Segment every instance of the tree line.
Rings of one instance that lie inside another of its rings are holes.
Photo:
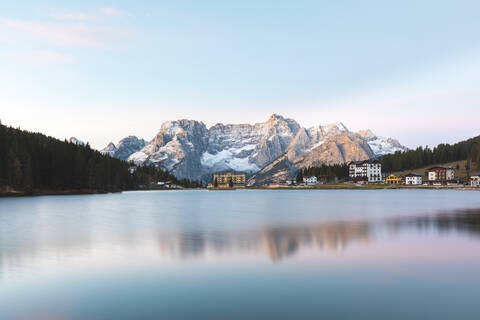
[[[393,154],[384,155],[380,160],[382,164],[382,171],[387,172],[400,171],[425,167],[431,165],[439,164],[456,161],[466,160],[470,163],[475,161],[476,169],[480,170],[480,136],[477,137],[456,143],[452,145],[448,144],[440,144],[432,149],[427,146],[425,148],[419,147],[414,150],[410,150],[401,152],[397,152]]]
[[[480,170],[480,136],[456,143],[452,145],[448,144],[440,144],[432,149],[428,147],[419,147],[414,150],[401,151],[391,154],[384,155],[380,160],[382,165],[382,172],[388,172],[401,171],[422,168],[427,166],[456,161],[467,160],[467,171],[473,169]],[[302,168],[296,173],[296,179],[297,183],[303,182],[303,177],[310,176],[326,176],[329,181],[336,177],[340,179],[348,177],[348,165],[346,164],[326,165]]]
[[[145,188],[155,181],[168,181],[184,187],[196,187],[201,186],[200,182],[190,181],[186,179],[178,180],[174,175],[154,166],[138,166],[133,174],[129,169],[132,165],[124,161],[108,156],[90,148],[88,144],[84,146],[59,140],[55,138],[46,136],[40,133],[35,133],[4,126],[0,122],[0,187],[9,186],[15,190],[27,193],[87,190],[98,192],[107,192]]]
[[[317,166],[307,167],[300,169],[299,170],[296,175],[296,182],[299,183],[303,182],[303,178],[311,176],[322,177],[326,177],[329,182],[335,178],[342,179],[348,177],[349,171],[347,164],[338,164],[330,165],[322,164],[321,166]]]

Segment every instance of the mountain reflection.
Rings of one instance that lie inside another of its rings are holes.
[[[178,258],[185,258],[200,257],[204,254],[210,252],[221,254],[225,252],[241,251],[246,252],[250,251],[254,252],[263,251],[273,260],[278,260],[293,254],[302,248],[308,247],[336,251],[344,249],[351,242],[368,242],[370,237],[370,224],[366,222],[331,222],[305,226],[283,226],[268,228],[261,230],[238,232],[220,232],[204,233],[196,231],[167,234],[159,234],[160,247],[163,252]]]
[[[250,230],[242,232],[182,232],[170,234],[163,233],[158,236],[161,252],[178,259],[199,258],[208,253],[213,253],[219,255],[227,252],[264,252],[273,262],[293,255],[303,248],[311,248],[317,250],[340,251],[344,250],[353,243],[362,243],[367,244],[373,240],[376,230],[385,228],[392,233],[398,233],[404,231],[415,230],[419,231],[434,230],[440,233],[453,232],[471,235],[480,236],[480,209],[474,209],[420,216],[396,217],[382,220],[370,221],[351,221],[325,222],[303,226],[278,226],[255,231]]]
[[[92,230],[88,221],[78,221],[74,224],[62,225],[63,229],[57,226],[39,227],[28,233],[10,232],[0,234],[0,278],[8,273],[28,272],[42,265],[49,265],[54,262],[64,266],[74,265],[79,261],[92,261],[99,259],[108,264],[114,259],[123,263],[130,263],[160,254],[166,260],[205,259],[209,257],[237,256],[242,255],[263,256],[275,262],[295,256],[303,250],[336,252],[346,250],[355,245],[367,245],[375,241],[382,241],[384,234],[395,235],[404,232],[424,233],[433,232],[440,236],[453,233],[479,238],[480,234],[480,209],[473,209],[412,216],[401,216],[349,221],[286,224],[263,226],[253,224],[242,229],[232,227],[223,229],[219,227],[209,229],[202,225],[174,228],[175,223],[161,224],[162,228],[154,226],[151,220],[146,220],[142,227],[125,224],[114,227],[110,224],[103,225],[97,224],[97,229]]]

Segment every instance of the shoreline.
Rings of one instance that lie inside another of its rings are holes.
[[[166,189],[153,188],[112,191],[82,190],[47,191],[44,191],[29,193],[21,191],[0,191],[0,198],[30,197],[64,195],[82,195],[109,194],[120,193],[130,191],[171,191],[175,190],[179,191],[186,190],[228,191],[243,190],[366,190],[364,191],[373,190],[447,190],[470,191],[480,191],[480,188],[467,186],[463,187],[455,186],[405,186],[369,185],[361,185],[363,186],[341,184],[331,185],[303,186],[278,186],[272,187],[258,186],[251,186],[243,188],[188,188]]]
[[[100,194],[119,193],[123,191],[127,191],[128,190],[112,191],[108,191],[86,190],[74,190],[52,191],[37,191],[29,193],[30,192],[12,190],[14,191],[6,191],[2,190],[0,193],[0,198],[28,197],[46,196],[57,195],[87,195]]]

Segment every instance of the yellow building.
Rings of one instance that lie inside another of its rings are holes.
[[[220,188],[224,188],[235,187],[233,188],[245,187],[246,183],[246,174],[244,173],[239,173],[226,172],[222,173],[215,173],[213,176],[213,186],[216,187]]]
[[[386,183],[389,184],[402,184],[403,182],[403,177],[394,175],[395,174],[390,174],[386,179]]]

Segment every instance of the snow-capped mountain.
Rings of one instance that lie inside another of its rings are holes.
[[[129,156],[138,151],[142,149],[147,145],[147,141],[138,138],[134,136],[129,136],[119,141],[117,145],[111,142],[103,149],[100,152],[122,160],[126,160]]]
[[[399,143],[399,141],[391,138],[378,137],[370,130],[362,130],[357,132],[357,133],[366,140],[373,151],[377,156],[394,153],[398,151],[405,151],[409,149]]]
[[[132,152],[136,148],[131,148],[119,154],[120,143],[116,146],[112,143],[101,151],[116,157],[122,157],[137,164],[155,164],[183,178],[208,180],[213,172],[228,170],[242,171],[250,173],[260,172],[266,166],[283,157],[288,161],[289,170],[294,171],[300,167],[325,163],[331,164],[354,160],[361,160],[383,155],[383,154],[407,149],[395,140],[376,137],[371,131],[352,132],[342,123],[315,126],[307,129],[302,127],[294,120],[274,114],[267,121],[255,124],[216,124],[208,129],[203,122],[191,120],[170,121],[163,123],[157,135],[144,147]]]
[[[68,142],[78,145],[85,146],[86,144],[82,141],[74,137],[72,137],[68,139]]]

